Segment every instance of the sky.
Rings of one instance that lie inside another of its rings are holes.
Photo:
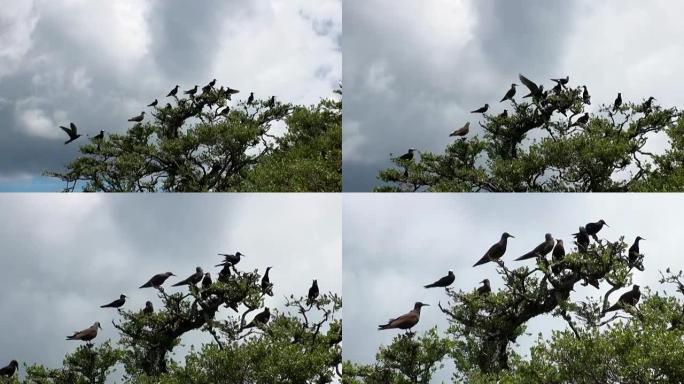
[[[473,268],[473,264],[507,231],[516,237],[510,239],[503,259],[509,266],[534,265],[534,261],[510,262],[515,258],[531,250],[544,240],[544,234],[548,232],[564,241],[567,251],[574,247],[572,235],[582,225],[604,219],[610,227],[603,227],[598,236],[615,242],[622,235],[630,245],[636,236],[647,238],[639,245],[644,258],[645,272],[634,272],[633,283],[646,287],[678,296],[673,286],[658,284],[659,273],[670,266],[674,272],[682,269],[679,241],[681,237],[681,219],[684,215],[684,194],[425,194],[415,195],[393,194],[346,194],[343,198],[343,234],[344,359],[359,363],[372,363],[380,346],[389,344],[400,330],[377,331],[377,325],[411,310],[415,301],[422,301],[432,306],[423,308],[420,321],[413,331],[423,332],[436,325],[442,335],[448,325],[445,316],[436,308],[439,302],[446,306],[447,297],[443,289],[426,289],[422,286],[434,282],[452,269],[457,277],[452,287],[457,290],[473,290],[485,278],[490,279],[493,291],[502,289],[502,281],[496,273],[496,266],[491,263]],[[528,323],[527,334],[518,338],[518,351],[525,353],[540,334],[549,337],[552,329],[565,329],[566,321],[546,315],[535,318]],[[602,298],[609,287],[605,282],[599,290],[577,285],[570,299]],[[433,379],[433,383],[449,382],[455,366],[449,362]],[[615,301],[619,295],[613,293],[612,297]]]
[[[684,11],[684,3],[660,0],[646,2],[635,0],[590,1],[502,0],[485,1],[467,0],[431,0],[418,2],[407,0],[380,0],[345,0],[343,11],[344,34],[342,41],[344,60],[343,174],[345,191],[369,191],[382,183],[376,178],[380,169],[390,167],[389,154],[399,155],[414,147],[420,150],[442,153],[449,142],[449,133],[471,121],[471,135],[482,131],[470,111],[489,103],[491,113],[500,113],[507,106],[498,102],[521,73],[549,88],[550,78],[570,76],[570,84],[575,86],[586,84],[592,96],[592,113],[599,104],[611,104],[620,91],[624,101],[639,102],[652,95],[664,106],[684,106],[684,72],[680,70],[684,57],[684,46],[681,42],[684,29],[679,17]],[[666,145],[665,138],[657,137],[649,145],[649,150],[662,150]]]
[[[25,373],[23,363],[41,363],[53,368],[60,367],[64,356],[77,348],[78,342],[65,341],[65,336],[99,321],[103,327],[95,341],[98,345],[108,339],[119,340],[111,321],[119,318],[116,310],[98,308],[124,294],[130,297],[124,307],[130,309],[143,308],[148,299],[158,308],[162,305],[153,289],[137,289],[155,274],[170,271],[177,274],[168,281],[174,283],[192,274],[198,265],[216,277],[219,269],[212,267],[222,259],[216,253],[232,253],[239,251],[247,255],[237,267],[242,270],[263,272],[267,266],[273,266],[269,276],[274,285],[274,296],[266,298],[266,306],[283,309],[285,298],[291,294],[306,295],[313,279],[318,279],[321,292],[341,293],[341,196],[329,194],[252,194],[190,195],[76,194],[0,194],[0,241],[3,245],[0,273],[0,311],[3,315],[0,336],[0,367],[14,358],[20,362],[21,374]],[[210,336],[194,331],[181,337],[182,347],[176,348],[174,357],[180,361],[189,347],[213,340]],[[221,310],[222,315],[232,314],[232,310]],[[166,288],[174,292],[182,288]]]
[[[205,0],[200,4],[181,0],[125,0],[111,1],[71,0],[3,0],[0,9],[0,134],[0,191],[58,191],[64,187],[63,183],[40,176],[46,171],[59,171],[76,156],[79,142],[84,143],[86,136],[65,147],[66,134],[57,127],[74,121],[84,135],[94,136],[102,129],[108,132],[123,132],[129,127],[128,118],[137,115],[156,98],[161,100],[178,83],[183,91],[217,78],[217,86],[226,85],[242,91],[238,96],[243,100],[253,90],[256,97],[266,98],[275,95],[279,100],[308,105],[331,95],[341,81],[341,0]]]

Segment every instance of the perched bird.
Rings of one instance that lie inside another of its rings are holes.
[[[16,360],[12,360],[8,365],[2,368],[0,368],[0,377],[13,377],[19,366],[17,361]]]
[[[253,103],[254,99],[254,94],[255,93],[251,92],[249,98],[248,96],[247,104],[250,105]]]
[[[513,83],[512,82],[511,87],[500,101],[501,102],[508,100],[514,101],[513,98],[516,92],[517,83]]]
[[[480,282],[483,284],[483,285],[477,288],[477,293],[480,295],[488,295],[491,291],[490,281],[487,279],[485,279]]]
[[[245,329],[260,325],[265,325],[270,319],[270,315],[271,317],[270,311],[268,307],[265,307],[265,309],[254,317],[251,322],[246,325],[245,324],[244,330]]]
[[[219,280],[223,280],[231,276],[231,272],[230,267],[231,269],[231,264],[224,264],[223,267],[219,273]]]
[[[556,244],[552,252],[552,261],[557,264],[559,264],[563,259],[565,255],[565,251],[562,239],[557,239]],[[552,268],[552,272],[557,275],[562,271],[562,267],[560,265],[554,265]]]
[[[224,93],[230,100],[230,95],[239,93],[240,91],[235,89],[229,88],[231,87],[226,87]]]
[[[77,133],[77,126],[72,122],[70,122],[70,128],[67,128],[63,126],[59,127],[65,132],[66,132],[70,139],[64,142],[65,145],[81,137],[81,136],[82,135]]]
[[[67,336],[66,340],[77,340],[84,341],[88,342],[92,340],[96,337],[98,332],[98,328],[101,329],[100,322],[96,322],[91,326],[81,331],[75,331],[72,336]]]
[[[203,278],[201,282],[201,285],[203,289],[207,289],[211,286],[213,282],[211,276],[209,272],[208,272],[206,273],[205,273]]]
[[[538,257],[544,257],[553,250],[555,243],[553,236],[549,233],[545,233],[545,241],[541,243],[537,246],[531,251],[514,260],[523,260]]]
[[[270,282],[269,273],[272,267],[268,266],[261,280],[261,287],[262,291],[266,292],[270,292],[272,285]],[[271,291],[271,295],[272,297],[272,293]]]
[[[557,94],[559,94],[561,93],[563,89],[563,85],[559,83],[557,83],[552,89],[553,92]]]
[[[147,105],[149,107],[153,107],[157,106],[158,102],[158,101],[156,98],[153,102]]]
[[[639,236],[637,236],[634,242],[630,247],[628,251],[628,257],[630,264],[634,264],[639,258],[640,257],[639,242],[641,240],[646,240],[646,239]]]
[[[203,277],[204,277],[204,273],[202,268],[198,266],[197,268],[196,266],[196,272],[191,275],[187,278],[177,283],[172,285],[172,286],[176,287],[177,286],[190,285],[195,286],[202,281]]]
[[[125,303],[127,296],[121,294],[119,299],[113,301],[107,304],[101,306],[101,308],[118,308],[122,307]]]
[[[616,303],[605,311],[606,312],[617,311],[615,310],[624,309],[625,304],[626,305],[636,306],[640,298],[641,293],[638,285],[633,285],[631,290],[621,295]]]
[[[507,244],[507,239],[510,237],[515,237],[506,232],[505,231],[498,242],[491,246],[481,259],[473,265],[473,267],[484,264],[493,260],[497,260],[503,256],[506,250]]]
[[[586,231],[588,235],[592,237],[596,241],[598,241],[596,234],[601,230],[604,225],[608,226],[606,222],[602,219],[601,219],[597,222],[593,223],[589,223],[585,225]]]
[[[621,93],[618,93],[618,95],[614,102],[613,108],[613,112],[617,111],[621,106],[622,104],[622,100]]]
[[[551,81],[553,81],[560,85],[564,86],[565,85],[569,82],[569,76],[564,77],[566,78],[551,79]]]
[[[579,126],[584,126],[589,120],[589,113],[585,113],[577,119],[572,125],[572,126],[581,125]]]
[[[583,103],[589,105],[591,104],[590,100],[591,98],[586,86],[587,85],[583,85],[583,92],[582,96],[583,100]]]
[[[275,96],[272,96],[267,103],[267,106],[272,107],[275,105]]]
[[[413,309],[407,313],[396,318],[390,319],[386,324],[378,326],[378,330],[397,329],[409,329],[409,330],[413,327],[419,322],[421,309],[424,306],[428,306],[430,305],[420,302],[416,302]]]
[[[579,228],[579,232],[573,234],[573,236],[576,240],[576,243],[580,252],[586,252],[587,249],[590,242],[590,239],[585,227],[584,226],[580,226]]]
[[[529,89],[530,93],[524,97],[529,97],[531,96],[536,98],[544,96],[543,95],[543,86],[538,86],[538,85],[521,74],[519,74],[519,79],[523,85],[524,85]]]
[[[215,78],[206,85],[202,88],[203,92],[207,92],[212,89],[216,82],[216,80]]]
[[[504,109],[502,113],[497,116],[500,118],[507,118],[508,116],[508,114],[507,109]]]
[[[127,120],[130,122],[135,122],[139,123],[143,121],[145,113],[143,110],[140,115],[135,116]]]
[[[464,126],[453,131],[449,136],[452,137],[458,136],[462,137],[467,135],[469,132],[470,122],[466,122]]]
[[[221,115],[226,116],[229,112],[231,107],[227,106],[226,107],[221,110],[221,111],[217,113],[217,115]]]
[[[241,259],[241,257],[246,257],[246,255],[245,255],[240,252],[236,252],[235,254],[222,254],[220,253],[217,255],[224,256],[224,261],[216,266],[231,265],[233,266],[239,263]]]
[[[484,106],[478,109],[471,111],[471,113],[484,113],[488,110],[489,106],[487,103]]]
[[[315,301],[319,295],[319,289],[318,284],[316,279],[314,279],[312,285],[309,290],[308,292],[307,301],[307,305],[312,305]]]
[[[146,314],[150,314],[154,313],[154,309],[153,305],[151,301],[146,301],[145,308],[143,309],[143,313]]]
[[[184,94],[190,95],[191,97],[195,95],[198,89],[198,87],[196,84],[194,87],[190,89],[185,91]]]
[[[154,275],[150,280],[143,285],[138,288],[147,288],[151,287],[159,289],[164,282],[171,276],[177,276],[170,272],[164,272],[166,273],[162,273]]]
[[[455,280],[455,276],[452,270],[449,270],[447,276],[445,276],[436,281],[435,282],[424,286],[425,288],[429,288],[438,287],[445,288],[452,284]]]
[[[174,97],[176,96],[179,89],[179,86],[177,85],[165,96],[168,97]]]
[[[651,96],[642,104],[641,108],[644,113],[644,114],[648,115],[652,110],[652,103],[655,99],[655,98]]]
[[[97,142],[97,150],[99,151],[101,147],[102,140],[104,139],[104,130],[101,130],[99,134],[95,135],[92,139]]]
[[[399,157],[399,159],[407,161],[412,161],[414,157],[414,152],[417,150],[414,148],[409,148],[407,153]]]

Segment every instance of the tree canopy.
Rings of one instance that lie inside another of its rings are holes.
[[[557,85],[548,91],[521,75],[520,80],[528,88],[518,87],[518,91],[529,91],[528,98],[519,92],[517,100],[514,95],[501,101],[505,108],[502,113],[482,112],[479,124],[483,134],[467,137],[467,133],[448,144],[443,154],[422,151],[412,159],[392,157],[395,167],[381,170],[378,178],[386,183],[375,191],[492,192],[581,192],[684,191],[684,116],[677,108],[660,106],[651,97],[632,102],[622,102],[622,96],[610,105],[603,104],[595,112],[589,112],[591,97],[585,87],[572,87],[567,79],[557,79]],[[654,151],[654,144],[648,144],[659,140],[666,143],[663,149]]]
[[[185,97],[168,96],[169,104],[150,106],[152,119],[145,122],[143,114],[124,134],[111,133],[90,137],[89,143],[80,147],[80,156],[67,165],[65,171],[49,171],[44,174],[60,179],[66,183],[65,191],[73,191],[80,187],[83,191],[118,192],[141,192],[301,191],[335,192],[341,190],[341,100],[336,98],[324,99],[314,106],[291,105],[272,96],[264,100],[252,97],[231,104],[231,100],[239,92],[228,87],[216,87],[209,83],[200,94],[196,92]]]
[[[397,335],[389,345],[380,347],[375,363],[363,364],[345,361],[345,383],[356,384],[402,383],[421,384],[430,383],[436,370],[448,360],[454,363],[453,383],[667,383],[680,382],[684,376],[684,307],[682,299],[642,286],[640,300],[634,305],[625,298],[625,292],[633,291],[632,282],[634,274],[644,270],[644,261],[650,257],[628,249],[622,237],[613,241],[604,239],[568,253],[561,259],[550,259],[537,254],[535,267],[521,266],[513,269],[501,260],[495,260],[501,283],[494,283],[492,293],[482,294],[475,289],[468,291],[445,289],[445,299],[437,306],[450,326],[440,334],[434,327],[419,335],[410,332]],[[566,325],[545,340],[541,334],[526,355],[514,348],[518,339],[525,336],[528,322],[540,316],[551,316]],[[684,295],[683,272],[673,273],[668,269],[661,273],[660,283],[674,286]],[[598,294],[585,300],[571,299],[570,294],[578,285],[596,288]]]

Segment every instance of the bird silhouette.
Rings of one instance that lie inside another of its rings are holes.
[[[134,122],[139,123],[143,121],[145,113],[146,112],[142,111],[141,114],[130,118],[130,119],[127,120],[130,122]]]
[[[158,102],[158,101],[156,98],[153,102],[147,105],[149,107],[153,107],[157,106]]]
[[[413,328],[419,321],[420,318],[421,308],[430,305],[420,302],[416,302],[413,309],[407,313],[396,318],[391,319],[385,324],[378,326],[378,330],[396,329],[400,329],[404,330]]]
[[[235,254],[225,254],[219,253],[218,255],[222,256],[224,257],[224,261],[222,263],[215,265],[216,267],[220,266],[229,265],[233,266],[239,263],[241,259],[241,257],[246,257],[246,255],[245,255],[240,252],[236,252]]]
[[[452,284],[455,280],[455,276],[452,270],[449,270],[447,275],[432,283],[424,286],[424,288],[429,288],[438,287],[445,288]]]
[[[477,288],[477,293],[480,295],[488,295],[491,291],[491,287],[489,279],[485,279],[481,281],[480,281],[483,285]]]
[[[72,336],[67,336],[66,340],[76,340],[89,342],[94,339],[97,335],[98,331],[101,327],[99,322],[95,322],[93,325],[81,331],[75,331]]]
[[[16,360],[12,360],[8,365],[2,368],[0,368],[0,377],[4,377],[8,378],[13,377],[16,372],[17,371],[19,366],[17,361]]]
[[[462,137],[466,136],[469,132],[470,122],[466,122],[464,126],[453,131],[449,136],[452,137],[458,136]]]
[[[125,303],[127,296],[121,294],[119,299],[113,301],[107,304],[101,306],[101,308],[118,308],[122,307]]]
[[[248,96],[247,104],[250,105],[253,103],[254,99],[254,94],[255,93],[251,92],[249,98]]]
[[[562,86],[566,85],[569,81],[569,76],[564,77],[566,78],[551,79],[551,81],[553,81],[557,83],[558,85],[562,85]]]
[[[628,251],[628,259],[630,263],[630,264],[634,264],[639,258],[640,256],[639,241],[643,240],[647,240],[646,239],[641,237],[642,236],[637,236],[634,242],[630,247]]]
[[[500,101],[501,102],[508,100],[514,101],[513,98],[516,92],[517,83],[513,83],[512,82],[511,87]]]
[[[624,309],[626,305],[636,306],[640,299],[641,294],[639,285],[633,285],[631,290],[621,295],[616,303],[610,307],[604,312],[608,312],[615,311],[620,309]]]
[[[489,106],[490,105],[486,104],[484,106],[478,109],[471,111],[471,113],[484,113],[488,110]]]
[[[151,301],[146,301],[146,304],[144,310],[143,308],[143,313],[148,315],[154,313],[154,309],[153,305]]]
[[[194,87],[190,89],[185,91],[184,94],[190,95],[191,97],[195,95],[198,89],[198,87],[196,84]]]
[[[176,96],[179,89],[179,86],[177,85],[165,96],[168,97],[174,97]]]
[[[552,252],[552,259],[555,264],[552,268],[552,272],[557,275],[562,271],[562,267],[557,264],[561,263],[565,255],[565,251],[562,239],[557,239],[556,244]]]
[[[479,261],[474,264],[473,267],[487,263],[494,260],[497,260],[503,256],[506,250],[508,238],[513,238],[515,237],[506,232],[504,232],[501,236],[500,240],[489,248]]]
[[[191,275],[187,278],[177,283],[172,285],[174,287],[186,285],[190,285],[195,286],[202,281],[203,277],[204,277],[204,273],[201,267],[197,266],[199,267],[196,267],[196,272]]]
[[[319,295],[319,289],[318,284],[316,279],[314,279],[312,285],[309,289],[307,297],[307,305],[311,306],[315,301]]]
[[[617,111],[621,106],[622,104],[622,98],[621,93],[618,93],[618,95],[614,102],[613,108],[613,112]]]
[[[584,104],[589,105],[591,104],[590,100],[591,98],[586,86],[587,85],[583,85],[583,95],[582,93],[583,102]]]
[[[148,287],[156,288],[160,288],[163,283],[171,276],[177,276],[170,272],[164,272],[166,273],[162,273],[154,275],[150,280],[138,288],[150,288]]]
[[[412,161],[414,158],[414,152],[417,150],[414,148],[409,148],[407,153],[399,157],[399,159],[406,161]]]
[[[271,314],[270,313],[270,309],[266,306],[265,309],[254,317],[251,322],[246,325],[245,325],[244,329],[251,328],[255,326],[267,324],[270,319]]]
[[[544,257],[551,252],[554,247],[555,243],[554,239],[550,233],[545,233],[545,241],[541,243],[537,246],[531,251],[515,259],[516,261],[520,260],[524,260],[537,257]]]
[[[77,126],[72,122],[70,122],[70,128],[67,128],[63,126],[59,127],[65,132],[66,132],[69,137],[69,140],[68,140],[63,143],[66,145],[82,136],[81,135],[77,133]]]

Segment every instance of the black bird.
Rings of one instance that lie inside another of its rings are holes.
[[[196,272],[191,275],[187,278],[177,283],[172,285],[172,286],[177,287],[175,286],[190,285],[195,286],[202,281],[203,277],[204,277],[204,273],[201,267],[197,266],[199,267],[196,267]]]
[[[216,79],[214,79],[211,81],[206,85],[202,88],[203,92],[207,92],[212,89],[216,82]]]
[[[543,86],[538,86],[538,85],[521,74],[519,74],[519,79],[523,85],[524,85],[529,89],[530,93],[524,97],[539,97],[543,96]]]
[[[407,153],[399,157],[399,159],[407,161],[412,161],[414,157],[414,152],[417,150],[414,148],[409,148]]]
[[[233,266],[239,263],[241,259],[241,257],[246,257],[246,255],[245,255],[240,252],[236,252],[235,254],[222,254],[220,253],[217,255],[224,256],[224,261],[216,266],[231,265]]]
[[[500,118],[507,118],[508,116],[508,114],[507,109],[504,109],[502,113],[499,115],[497,116]]]
[[[275,96],[272,96],[269,100],[267,104],[267,106],[272,107],[275,105]]]
[[[250,105],[253,103],[254,99],[254,94],[255,93],[251,92],[249,98],[248,96],[247,104]]]
[[[147,105],[149,107],[153,107],[157,106],[158,102],[158,101],[156,98],[153,102]]]
[[[207,289],[213,284],[211,276],[209,272],[208,272],[206,273],[205,273],[203,278],[201,282],[201,285],[203,289]]]
[[[101,145],[101,143],[104,138],[104,130],[101,130],[99,134],[95,135],[92,139],[97,142],[97,149],[99,152]]]
[[[629,305],[634,306],[638,303],[641,295],[638,285],[633,285],[632,290],[629,291],[621,295],[617,302],[612,306],[605,311],[606,312],[617,311],[615,310],[624,309],[624,305]]]
[[[177,276],[170,272],[164,272],[166,273],[162,273],[154,275],[150,280],[143,285],[138,288],[147,288],[151,287],[156,288],[160,288],[163,283],[171,276]]]
[[[190,95],[191,97],[195,95],[198,89],[198,87],[196,84],[194,87],[190,89],[185,91],[184,94]]]
[[[154,309],[153,305],[151,301],[146,301],[146,304],[144,310],[143,308],[143,313],[146,314],[150,314],[154,313]]]
[[[637,236],[634,242],[630,247],[628,251],[628,257],[630,264],[634,264],[638,259],[640,257],[639,242],[641,240],[646,240],[646,239],[639,236]]]
[[[565,86],[569,81],[569,76],[564,77],[566,78],[551,79],[551,81],[553,81],[557,83],[559,85]]]
[[[219,115],[227,116],[230,111],[230,107],[228,106],[227,106],[221,110],[221,111],[216,114]]]
[[[563,260],[565,255],[565,251],[562,239],[557,239],[556,244],[552,252],[552,261],[557,264],[552,267],[552,272],[557,275],[564,269],[558,264]]]
[[[576,243],[580,252],[586,252],[587,249],[590,242],[590,239],[586,229],[583,225],[579,227],[579,232],[573,234],[573,236],[576,240]]]
[[[449,135],[450,137],[459,136],[463,137],[469,133],[470,122],[467,122],[464,126],[455,130]]]
[[[614,102],[613,108],[613,112],[617,111],[621,106],[622,104],[622,100],[621,93],[618,93],[618,95]]]
[[[414,309],[405,314],[400,316],[396,318],[390,319],[386,324],[378,326],[378,330],[397,329],[410,329],[418,323],[420,319],[421,308],[424,306],[429,306],[429,304],[422,303],[417,301],[414,305]]]
[[[319,289],[318,284],[316,279],[314,279],[312,285],[309,290],[308,292],[307,301],[307,305],[312,305],[319,295]]]
[[[587,234],[593,238],[594,238],[594,240],[598,242],[598,239],[596,235],[602,228],[604,225],[608,226],[606,222],[602,219],[600,219],[600,220],[594,223],[589,223],[585,225],[586,230]]]
[[[81,137],[81,136],[82,135],[77,133],[77,126],[72,122],[70,122],[70,128],[67,128],[63,126],[59,127],[65,132],[66,132],[70,139],[64,142],[65,145]]]
[[[583,92],[582,96],[583,100],[583,103],[589,105],[591,104],[590,100],[591,98],[586,86],[587,85],[583,85]]]
[[[429,288],[438,287],[445,288],[452,284],[455,280],[455,276],[452,270],[449,270],[447,276],[445,276],[436,281],[435,282],[424,286],[425,288]]]
[[[224,264],[223,267],[219,273],[219,280],[223,280],[231,276],[231,270],[230,272],[231,264],[227,263],[228,264]]]
[[[110,303],[101,306],[101,308],[118,308],[122,307],[125,303],[127,296],[121,294],[119,299],[115,300]]]
[[[101,327],[99,322],[95,322],[92,326],[85,329],[81,331],[75,331],[72,336],[67,336],[66,340],[77,340],[89,342],[94,339],[97,335],[98,331]]]
[[[165,96],[168,97],[172,97],[176,96],[179,89],[179,86],[177,85]]]
[[[488,295],[491,291],[490,281],[487,279],[485,279],[480,282],[483,284],[483,285],[477,288],[477,293],[480,295]]]
[[[514,101],[513,98],[516,92],[517,83],[512,83],[511,86],[511,88],[507,91],[505,95],[500,101],[501,102],[508,100]]]
[[[486,104],[484,106],[478,109],[471,111],[471,113],[484,113],[488,110],[489,106],[490,105]]]
[[[0,377],[13,377],[19,366],[17,361],[16,360],[12,360],[8,365],[2,368],[0,368]]]
[[[563,89],[563,85],[559,83],[552,88],[553,93],[559,94],[561,93]]]
[[[652,103],[655,99],[655,98],[651,96],[643,103],[641,107],[644,114],[648,115],[652,110]]]
[[[227,86],[224,92],[224,93],[229,100],[230,100],[230,96],[233,94],[236,94],[240,92],[239,90],[233,89]]]
[[[506,250],[507,244],[507,239],[510,237],[515,237],[506,232],[505,231],[498,242],[491,246],[481,259],[473,265],[473,267],[484,264],[493,260],[497,260],[503,256]]]
[[[514,260],[523,260],[538,257],[544,257],[553,250],[555,243],[554,239],[550,233],[545,233],[545,241],[541,243],[537,246],[531,251]]]
[[[262,291],[268,293],[272,296],[273,295],[271,290],[272,288],[272,284],[270,283],[269,272],[272,267],[268,266],[261,280],[261,287]]]
[[[261,312],[256,315],[251,322],[246,325],[245,324],[244,330],[245,329],[260,325],[265,325],[270,319],[270,315],[271,317],[270,311],[268,307],[264,307],[266,308]]]
[[[578,125],[583,126],[589,121],[589,113],[585,113],[577,119],[572,125],[574,126]]]
[[[143,110],[140,115],[135,116],[127,120],[130,122],[134,122],[139,123],[143,121],[145,113]]]

